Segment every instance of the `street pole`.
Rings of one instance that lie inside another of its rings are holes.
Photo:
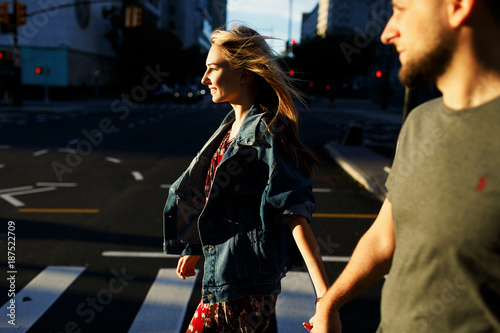
[[[411,89],[407,87],[405,89],[405,95],[403,111],[402,119],[402,123],[404,123],[409,114],[413,108],[415,108],[418,104],[418,89]]]
[[[290,42],[292,38],[292,25],[293,7],[293,0],[289,0],[289,17],[288,34],[288,42]]]
[[[13,105],[20,106],[23,104],[21,95],[22,91],[21,86],[21,57],[20,50],[18,44],[18,36],[17,13],[17,0],[13,0],[13,33],[14,65],[14,85],[12,100]]]

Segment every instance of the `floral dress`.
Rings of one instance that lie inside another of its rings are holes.
[[[275,307],[277,299],[277,295],[272,296],[247,296],[226,302],[212,303],[204,304],[201,300],[198,306],[188,328],[187,333],[233,333],[237,332],[250,333],[256,333],[265,332],[269,325],[275,311]],[[219,147],[213,157],[207,175],[205,189],[205,193],[208,199],[216,168],[222,159],[232,140],[229,139],[231,131],[229,130],[223,139]]]

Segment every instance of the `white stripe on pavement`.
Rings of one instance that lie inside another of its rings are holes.
[[[133,176],[136,181],[140,181],[144,180],[144,176],[140,173],[142,172],[137,171],[133,171],[131,172]]]
[[[75,183],[68,183],[50,182],[38,182],[34,185],[38,186],[42,186],[57,187],[75,187],[78,185]]]
[[[147,295],[145,300],[136,316],[132,325],[128,332],[130,333],[149,332],[176,333],[180,332],[189,301],[197,278],[191,278],[184,280],[180,279],[176,273],[176,269],[160,269],[156,278]]]
[[[147,258],[178,258],[181,256],[179,255],[168,255],[161,252],[147,252],[125,251],[104,251],[103,253],[102,251],[102,256],[107,257],[133,257],[138,258],[136,257]]]
[[[33,153],[33,156],[36,156],[34,157],[39,156],[47,153],[50,151],[47,149],[44,149],[37,151]]]
[[[122,163],[122,160],[118,159],[119,158],[110,157],[106,157],[105,160],[110,162],[118,164]]]
[[[49,266],[39,274],[15,296],[15,326],[8,323],[9,315],[8,305],[12,304],[8,301],[1,307],[6,313],[0,322],[0,331],[5,332],[26,332],[47,310],[86,268],[84,267],[71,267]]]
[[[15,196],[27,194],[30,194],[48,191],[56,190],[56,188],[54,187],[45,187],[41,188],[16,192],[12,192],[0,195],[0,199],[1,198],[12,204],[13,206],[17,207],[21,207],[25,206],[25,204],[19,200],[18,200],[12,196]]]
[[[278,330],[279,333],[301,333],[306,332],[301,323],[308,322],[311,317],[315,314],[315,302],[316,296],[308,273],[304,272],[288,272],[282,280],[282,289],[281,293],[278,297],[276,308],[276,315]]]
[[[161,252],[151,252],[129,251],[104,251],[101,256],[108,257],[121,257],[144,258],[179,258],[179,255],[171,255],[165,254]],[[322,256],[323,262],[348,262],[351,258],[348,256]]]

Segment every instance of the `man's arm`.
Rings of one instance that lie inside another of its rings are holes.
[[[342,273],[335,282],[328,290],[319,303],[314,317],[310,321],[313,327],[311,331],[315,333],[340,332],[340,322],[338,314],[339,308],[354,298],[368,287],[383,277],[389,270],[391,266],[393,253],[395,248],[395,243],[394,228],[391,203],[386,199],[383,204],[378,216],[373,224],[360,240],[354,251],[348,264]]]

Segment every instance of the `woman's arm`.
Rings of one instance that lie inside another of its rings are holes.
[[[375,221],[371,227],[360,240],[354,251],[348,264],[342,273],[324,296],[318,305],[315,316],[310,320],[310,324],[312,324],[314,332],[323,333],[340,332],[340,322],[338,314],[339,309],[346,303],[355,297],[369,286],[387,274],[391,266],[395,245],[394,228],[391,203],[386,199]]]
[[[327,274],[322,260],[320,250],[313,233],[305,217],[299,216],[295,216],[288,221],[287,224],[291,231],[300,252],[305,262],[315,289],[317,297],[322,297],[328,289],[329,285]]]

